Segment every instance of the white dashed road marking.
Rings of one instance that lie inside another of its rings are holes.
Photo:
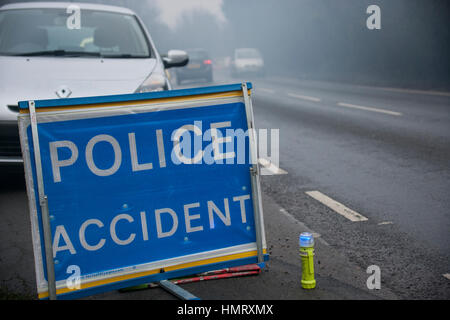
[[[332,199],[318,191],[309,191],[305,193],[310,196],[328,207],[333,210],[337,213],[352,221],[364,221],[368,220],[367,218],[356,212],[348,208],[344,205]]]
[[[378,108],[364,106],[351,104],[347,103],[339,102],[337,104],[338,106],[350,108],[357,109],[374,112],[382,113],[391,115],[396,116],[402,116],[402,113],[397,112],[389,110]]]
[[[266,88],[258,88],[256,89],[255,90],[255,91],[259,91],[271,94],[274,94],[275,92],[275,90]]]
[[[393,222],[391,221],[386,221],[378,223],[378,225],[386,225],[393,224]]]
[[[262,166],[261,171],[261,175],[276,175],[287,174],[288,172],[282,169],[275,165],[270,161],[264,158],[259,158],[258,161],[261,166]]]
[[[301,95],[293,93],[287,93],[288,96],[291,97],[299,99],[301,99],[315,102],[319,102],[322,100],[319,98],[309,96]]]

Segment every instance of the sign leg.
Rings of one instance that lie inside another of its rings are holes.
[[[199,298],[175,284],[168,280],[163,280],[159,282],[159,285],[164,289],[178,298],[184,300],[200,300]]]

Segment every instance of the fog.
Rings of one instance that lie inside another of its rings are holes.
[[[267,75],[283,75],[304,79],[350,82],[354,83],[432,89],[450,89],[449,1],[443,0],[290,0],[217,0],[202,6],[203,1],[162,1],[168,5],[162,7],[159,0],[125,0],[109,1],[93,0],[79,2],[94,2],[128,7],[138,13],[148,28],[159,51],[163,53],[170,49],[203,48],[209,52],[215,61],[222,61],[233,54],[234,48],[245,47],[258,48],[264,57]],[[370,5],[377,5],[380,9],[380,29],[369,29],[365,23],[371,14],[365,12]],[[182,2],[183,8],[178,7]],[[2,1],[6,3],[16,1]]]

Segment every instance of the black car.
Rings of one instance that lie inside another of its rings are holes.
[[[189,61],[187,65],[181,68],[177,68],[175,72],[176,76],[176,80],[178,85],[185,80],[190,80],[203,79],[208,82],[212,82],[213,80],[212,61],[208,53],[203,49],[189,49],[185,51],[188,51]]]

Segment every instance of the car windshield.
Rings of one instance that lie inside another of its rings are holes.
[[[254,49],[241,49],[236,51],[236,58],[241,59],[250,59],[261,58],[261,57],[258,51]]]
[[[81,10],[77,24],[73,24],[73,15],[68,13],[66,9],[46,8],[40,9],[21,9],[0,11],[0,55],[40,56],[40,55],[100,57],[125,58],[149,58],[151,54],[148,41],[136,17],[132,15],[101,11],[89,10]]]

